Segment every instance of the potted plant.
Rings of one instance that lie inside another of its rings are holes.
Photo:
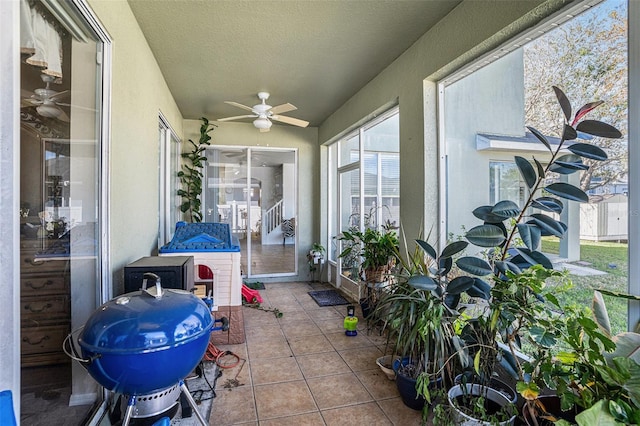
[[[552,87],[564,116],[562,135],[558,144],[554,147],[545,136],[534,128],[528,126],[529,130],[551,155],[546,165],[534,157],[532,162],[520,156],[515,156],[515,162],[530,194],[522,206],[508,200],[499,201],[495,205],[479,206],[472,213],[484,223],[468,230],[465,235],[466,241],[485,250],[479,254],[460,257],[454,262],[459,269],[470,275],[462,288],[483,288],[489,293],[488,302],[479,312],[477,325],[486,328],[482,334],[489,336],[490,342],[463,341],[457,352],[462,356],[474,355],[466,363],[473,365],[480,379],[487,379],[481,372],[490,370],[495,361],[493,351],[499,354],[505,366],[511,366],[512,372],[519,382],[518,389],[525,399],[535,400],[538,394],[536,379],[545,373],[536,369],[543,364],[522,363],[519,359],[524,334],[535,345],[541,360],[548,360],[549,349],[560,332],[554,329],[553,294],[540,295],[545,280],[554,275],[552,262],[539,250],[541,236],[548,235],[562,238],[568,226],[555,218],[564,208],[563,200],[588,202],[588,195],[576,186],[552,179],[553,174],[568,175],[590,167],[583,159],[595,162],[608,158],[602,149],[585,141],[577,142],[578,138],[589,138],[584,134],[618,139],[622,135],[617,129],[601,121],[584,119],[585,115],[603,102],[588,103],[577,111],[573,117],[570,102],[560,88]]]
[[[399,244],[397,233],[390,224],[386,223],[381,229],[366,227],[363,231],[355,227],[343,232],[335,238],[343,242],[343,250],[338,256],[344,260],[344,264],[351,265],[356,272],[356,277],[351,276],[359,285],[363,282],[366,287],[366,296],[360,299],[360,303],[364,317],[368,318],[377,306],[379,291],[392,276],[392,271],[396,263]]]
[[[203,154],[207,146],[211,144],[211,137],[209,134],[217,126],[210,124],[208,119],[201,117],[202,123],[200,129],[200,137],[197,143],[190,139],[189,142],[192,146],[192,150],[188,152],[183,152],[180,156],[187,161],[182,165],[182,169],[177,174],[183,187],[177,190],[177,195],[182,198],[180,209],[182,213],[186,214],[188,219],[192,222],[201,222],[203,217],[201,210],[201,201],[200,197],[202,193],[203,168],[207,159]]]
[[[561,402],[561,410],[575,412],[575,422],[581,426],[596,424],[640,424],[640,334],[633,332],[626,332],[613,336],[611,332],[607,310],[601,292],[595,290],[591,309],[570,307],[571,311],[565,324],[565,333],[562,340],[564,349],[557,353],[552,369],[556,392]],[[639,300],[638,296],[622,295],[618,293],[609,294]]]
[[[453,257],[459,254],[466,246],[467,242],[452,242],[439,253],[425,240],[418,240],[414,253],[397,254],[399,266],[393,282],[380,297],[375,315],[383,321],[383,330],[387,331],[394,352],[399,358],[395,365],[397,386],[404,403],[412,409],[423,409],[423,418],[427,418],[434,390],[443,387],[449,380],[450,366],[447,362],[454,352],[455,322],[459,316],[458,307],[462,294],[485,298],[489,295],[484,289],[475,286],[475,279],[457,275],[454,269]]]

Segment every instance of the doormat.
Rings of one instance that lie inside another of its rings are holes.
[[[323,306],[346,305],[350,303],[338,293],[334,290],[323,290],[321,291],[311,291],[307,293],[316,301],[319,306],[325,307]]]
[[[264,284],[261,282],[254,282],[252,283],[248,282],[244,282],[244,284],[248,287],[253,290],[264,290],[265,288]]]

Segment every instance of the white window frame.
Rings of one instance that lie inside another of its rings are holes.
[[[444,92],[446,87],[520,47],[575,16],[586,8],[599,4],[602,0],[583,0],[553,14],[536,27],[512,39],[495,49],[483,55],[472,63],[438,82],[438,116],[439,140],[438,144],[439,154],[439,189],[440,241],[446,241],[447,217],[447,165],[443,111],[444,101]],[[640,26],[636,24],[640,21],[640,2],[628,0],[628,64],[628,117],[638,117],[640,113]],[[629,236],[640,236],[640,185],[634,186],[635,182],[640,182],[640,121],[628,119],[629,215]],[[628,292],[640,296],[640,262],[630,262],[628,272]],[[634,330],[640,323],[640,301],[630,301],[628,311],[628,330]],[[628,259],[637,259],[640,255],[640,237],[634,238],[630,237],[628,244]]]
[[[180,165],[181,141],[164,115],[160,111],[159,116],[159,142],[160,146],[159,173],[159,185],[160,191],[158,248],[162,247],[172,239],[175,229],[175,223],[171,220],[172,216],[171,211],[179,208],[179,199],[175,190],[179,184],[177,174],[180,169]],[[175,184],[172,192],[172,179]]]

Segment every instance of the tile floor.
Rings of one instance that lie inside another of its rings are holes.
[[[409,409],[401,401],[394,382],[388,379],[374,362],[385,350],[385,339],[373,331],[367,334],[366,325],[360,320],[358,336],[349,337],[344,334],[343,319],[346,314],[346,306],[319,307],[306,292],[331,287],[325,284],[291,283],[270,283],[260,293],[264,300],[262,306],[277,308],[284,314],[279,320],[272,312],[266,312],[247,307],[243,308],[246,336],[246,343],[237,345],[219,345],[218,349],[231,351],[244,359],[235,368],[223,369],[223,375],[216,380],[217,397],[213,400],[209,424],[216,425],[420,425],[420,412]]]

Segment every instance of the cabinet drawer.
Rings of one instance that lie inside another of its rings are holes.
[[[65,325],[34,327],[24,327],[21,331],[21,351],[22,355],[26,355],[37,354],[47,352],[62,352],[62,348],[63,342],[69,332],[69,325]]]
[[[40,296],[50,294],[63,294],[68,293],[68,281],[65,276],[58,274],[42,274],[24,277],[24,275],[21,280],[21,296]]]
[[[68,295],[59,295],[55,296],[24,297],[21,298],[21,318],[23,325],[28,326],[37,325],[46,322],[63,319],[69,320],[70,314],[70,303]]]
[[[20,266],[22,274],[27,273],[60,272],[65,271],[68,266],[68,260],[37,260],[34,252],[29,252],[25,253],[22,253],[20,257]]]

